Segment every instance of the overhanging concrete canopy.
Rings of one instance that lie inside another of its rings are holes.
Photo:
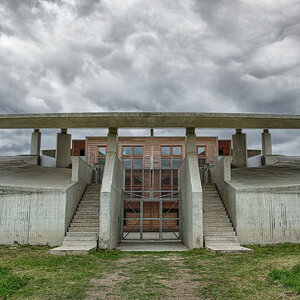
[[[110,127],[127,128],[184,128],[188,127],[201,128],[248,128],[293,129],[300,129],[300,115],[272,114],[243,114],[221,113],[175,113],[171,112],[167,113],[143,112],[120,112],[104,113],[64,113],[42,114],[12,114],[0,115],[0,129],[27,128],[106,128]]]

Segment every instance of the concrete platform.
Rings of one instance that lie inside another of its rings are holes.
[[[128,252],[137,251],[144,251],[144,252],[148,251],[152,252],[169,251],[185,251],[190,250],[180,241],[168,241],[163,242],[159,241],[155,242],[148,242],[139,241],[135,242],[131,241],[122,241],[121,244],[115,249],[122,251],[130,251]]]
[[[207,246],[204,248],[215,253],[217,252],[220,253],[239,253],[252,252],[253,250],[248,248],[236,245],[209,245],[211,246]]]
[[[95,251],[96,249],[96,245],[87,245],[83,246],[62,246],[49,250],[49,254],[52,255],[61,255],[59,256],[68,255],[86,255],[90,253],[91,251]]]
[[[256,167],[235,169],[232,170],[232,177],[230,183],[234,188],[241,189],[248,188],[252,189],[269,188],[282,188],[294,186],[295,187],[300,186],[300,157],[273,156],[274,161],[272,165],[268,165],[260,167]],[[269,162],[272,158],[272,156],[268,158]]]
[[[56,189],[64,189],[68,187],[72,183],[71,176],[72,169],[59,168],[43,167],[39,166],[31,165],[25,162],[22,157],[16,157],[0,157],[0,186],[4,187],[17,188],[49,189],[51,190]]]

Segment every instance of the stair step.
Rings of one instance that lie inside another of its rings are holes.
[[[98,240],[98,236],[94,235],[95,236],[67,236],[65,237],[63,242],[68,241],[96,241]]]
[[[223,237],[227,237],[236,236],[235,232],[232,230],[230,231],[204,231],[204,237],[216,236],[221,237],[221,236]]]
[[[238,240],[237,236],[224,236],[218,235],[216,236],[205,236],[204,238],[205,242],[209,241],[213,241],[216,242],[214,241],[221,242],[227,241],[234,242],[238,242]]]
[[[234,230],[235,229],[231,226],[230,222],[228,225],[224,226],[205,226],[204,224],[204,232],[233,232]]]
[[[66,237],[96,237],[98,236],[98,232],[72,232],[68,231],[66,235]]]
[[[84,226],[86,227],[78,226],[71,226],[73,227],[69,227],[68,232],[90,232],[94,233],[95,232],[99,232],[99,227],[88,227]]]
[[[67,246],[76,245],[81,245],[83,246],[88,245],[93,245],[97,246],[97,240],[64,240],[63,243],[63,245]]]
[[[72,222],[70,226],[71,227],[97,227],[99,226],[99,222]]]
[[[94,222],[92,223],[97,222],[99,222],[99,218],[98,216],[96,217],[89,217],[91,218],[85,217],[86,218],[82,217],[83,218],[77,217],[78,218],[73,218],[72,223],[74,222],[75,223],[83,223]]]

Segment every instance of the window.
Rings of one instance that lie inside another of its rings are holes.
[[[199,166],[202,166],[206,164],[206,146],[197,146],[198,162]]]
[[[133,161],[133,168],[136,169],[143,169],[143,159],[141,158],[134,158]]]
[[[198,149],[198,156],[205,156],[206,155],[206,151],[205,147],[201,146],[199,146]]]
[[[80,149],[80,156],[85,156],[85,150],[84,149]]]
[[[132,147],[124,146],[123,149],[123,156],[127,156],[127,155],[131,156],[132,154]]]
[[[162,189],[169,189],[169,187],[171,184],[171,172],[169,171],[162,171],[161,178],[161,183]]]
[[[97,161],[100,166],[104,166],[105,164],[106,148],[106,146],[99,146],[98,148],[98,152]]]
[[[182,150],[181,146],[161,146],[161,168],[164,169],[178,169],[180,165],[182,158]]]
[[[137,147],[134,147],[134,155],[136,156],[143,155],[143,147],[139,147],[141,146]]]
[[[123,158],[123,167],[126,169],[131,169],[132,167],[131,159]]]
[[[181,147],[172,147],[172,154],[175,155],[181,155]]]
[[[161,146],[161,154],[164,155],[170,155],[170,147],[163,146],[162,148]]]
[[[219,156],[224,156],[224,152],[223,149],[219,149]]]

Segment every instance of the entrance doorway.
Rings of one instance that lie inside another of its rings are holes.
[[[162,190],[160,191],[125,191],[123,196],[122,207],[123,212],[122,217],[121,240],[181,240],[181,199],[179,191],[169,190]]]

